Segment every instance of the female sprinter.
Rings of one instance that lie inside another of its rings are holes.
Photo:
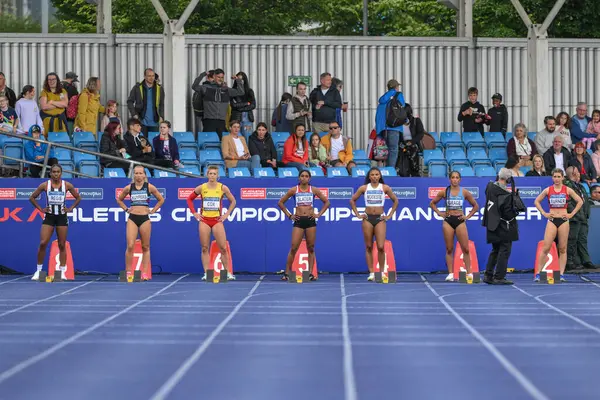
[[[312,274],[314,265],[314,249],[316,238],[316,221],[327,209],[330,205],[329,201],[318,188],[310,185],[311,175],[309,171],[305,170],[301,170],[299,174],[299,185],[292,188],[279,200],[278,205],[288,218],[294,221],[293,226],[291,247],[287,257],[286,265],[286,269],[282,280],[287,280],[295,257],[303,238],[305,238],[308,255],[308,266],[310,273],[310,280],[314,280],[317,278]],[[285,206],[285,202],[293,196],[295,197],[296,208],[293,215]],[[314,198],[316,195],[324,204],[317,215],[314,211]]]
[[[366,250],[366,257],[369,273],[368,281],[374,281],[374,264],[372,252],[373,240],[375,238],[378,251],[378,256],[379,270],[384,272],[385,266],[385,257],[386,221],[390,219],[395,212],[398,206],[398,199],[389,186],[384,184],[383,178],[379,169],[375,167],[370,169],[365,179],[365,184],[360,187],[350,200],[351,207],[356,217],[362,220],[362,227]],[[364,194],[365,203],[365,210],[364,214],[359,214],[356,205],[356,201]],[[384,210],[385,194],[394,202],[391,210],[386,216]]]
[[[569,233],[569,221],[579,210],[583,204],[583,200],[570,188],[563,184],[564,177],[564,173],[561,169],[555,168],[552,172],[553,185],[543,190],[535,200],[535,206],[548,221],[545,231],[543,247],[538,258],[537,274],[534,276],[537,283],[540,279],[540,273],[547,260],[547,256],[556,237],[558,236],[558,249],[560,272],[560,280],[563,282],[567,280],[563,276],[566,267],[567,257],[566,251]],[[577,203],[574,209],[571,213],[567,213],[567,205],[570,197],[573,197]],[[549,205],[550,212],[546,213],[540,204],[542,199],[547,196]]]
[[[444,219],[442,224],[444,240],[446,247],[446,262],[449,273],[445,280],[448,281],[454,281],[453,266],[453,256],[454,240],[455,234],[464,256],[464,262],[467,274],[467,279],[472,279],[472,275],[468,233],[465,221],[469,219],[479,210],[479,206],[470,192],[460,186],[461,176],[458,171],[452,171],[450,175],[450,184],[445,191],[439,191],[434,199],[431,201],[430,206],[434,212]],[[472,209],[466,217],[463,210],[464,200],[466,200],[472,205]],[[446,207],[446,211],[442,212],[437,208],[437,204],[441,199],[445,199]]]
[[[187,200],[187,204],[189,208],[199,222],[199,233],[202,250],[201,260],[204,270],[204,274],[202,280],[206,280],[206,272],[210,263],[210,247],[211,231],[220,250],[221,254],[221,261],[223,266],[228,272],[228,280],[235,280],[234,275],[230,271],[226,234],[223,223],[234,209],[236,205],[236,200],[227,186],[217,182],[219,170],[217,166],[208,166],[206,174],[208,178],[208,182],[196,187]],[[226,196],[230,203],[229,207],[225,214],[221,215],[222,196]],[[203,205],[197,213],[194,207],[193,201],[200,196]]]
[[[164,199],[155,186],[149,183],[143,166],[138,165],[134,167],[134,175],[132,183],[124,188],[117,199],[117,203],[125,212],[129,213],[129,217],[126,227],[126,237],[127,247],[125,260],[127,275],[129,276],[133,275],[132,261],[136,240],[139,233],[143,255],[142,256],[142,280],[146,281],[150,279],[149,268],[150,250],[151,222],[149,216],[157,211],[164,204]],[[150,195],[153,195],[157,200],[156,205],[150,210],[149,205]],[[131,202],[129,208],[124,204],[124,200],[129,194]]]
[[[62,173],[62,167],[56,164],[51,167],[50,180],[43,182],[31,195],[29,199],[35,208],[45,214],[40,235],[40,242],[37,255],[37,269],[32,278],[37,281],[45,259],[47,246],[55,230],[57,238],[59,251],[59,261],[62,280],[66,280],[66,264],[67,260],[66,245],[68,226],[68,220],[67,215],[78,205],[81,200],[80,196],[72,184],[61,179]],[[47,206],[43,209],[36,200],[42,192],[46,193]],[[67,191],[71,193],[75,200],[73,204],[67,208],[65,204],[67,195]]]

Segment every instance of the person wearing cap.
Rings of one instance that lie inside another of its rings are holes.
[[[500,93],[496,93],[492,96],[492,100],[493,106],[487,111],[490,119],[485,122],[489,125],[489,132],[501,132],[504,136],[507,132],[508,116],[508,112],[506,106],[502,102],[503,98]]]
[[[24,152],[25,160],[28,161],[43,164],[48,145],[44,143],[37,142],[29,140],[24,140]],[[32,125],[29,130],[29,135],[34,139],[40,139],[42,128],[38,125]],[[25,164],[29,166],[30,177],[39,178],[42,170],[42,166],[31,165]],[[51,147],[48,160],[46,165],[51,166],[58,163],[58,161],[54,156],[54,151]]]
[[[6,96],[8,100],[8,104],[10,108],[15,108],[16,103],[17,99],[14,91],[6,85],[6,80],[4,72],[0,72],[0,95]]]

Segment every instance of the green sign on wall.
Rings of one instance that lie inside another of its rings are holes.
[[[290,86],[295,87],[298,83],[302,82],[306,84],[308,88],[312,88],[312,77],[310,76],[301,76],[291,75],[293,76],[288,76],[288,86]]]

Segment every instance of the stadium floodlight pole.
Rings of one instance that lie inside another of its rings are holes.
[[[97,4],[97,34],[112,34],[112,0],[99,0],[93,2]]]
[[[363,36],[368,36],[368,0],[363,0]]]
[[[179,19],[170,19],[161,4],[159,0],[150,0],[164,25],[163,56],[163,70],[161,74],[161,79],[165,89],[165,115],[162,117],[172,121],[172,127],[174,131],[186,131],[186,107],[187,89],[189,85],[187,81],[187,56],[185,46],[184,26],[198,4],[200,0],[191,0]]]
[[[41,0],[41,33],[44,34],[48,34],[49,30],[49,0]]]
[[[550,85],[549,64],[549,50],[547,30],[564,4],[566,0],[557,0],[552,9],[541,25],[533,23],[525,10],[519,0],[511,0],[514,7],[528,29],[528,99],[528,114],[529,118],[528,125],[531,129],[537,131],[543,127],[543,117],[550,114],[550,94],[549,89]]]

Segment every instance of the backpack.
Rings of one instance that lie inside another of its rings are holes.
[[[498,208],[501,218],[505,220],[511,221],[515,218],[522,212],[526,211],[526,208],[519,194],[519,190],[515,188],[514,178],[510,179],[511,188],[510,192],[504,195],[498,197]]]
[[[421,146],[423,150],[432,150],[436,149],[436,143],[434,137],[430,134],[426,132],[423,137],[421,141]]]
[[[68,104],[67,108],[66,113],[67,118],[73,120],[77,117],[78,109],[78,105],[79,95],[75,95],[70,98]]]
[[[392,97],[386,106],[386,127],[398,127],[404,125],[408,117],[406,111],[398,99],[398,95],[401,93],[398,93]]]
[[[377,135],[374,141],[373,146],[373,159],[378,161],[382,161],[387,160],[389,153],[389,149],[385,140],[381,135]]]

